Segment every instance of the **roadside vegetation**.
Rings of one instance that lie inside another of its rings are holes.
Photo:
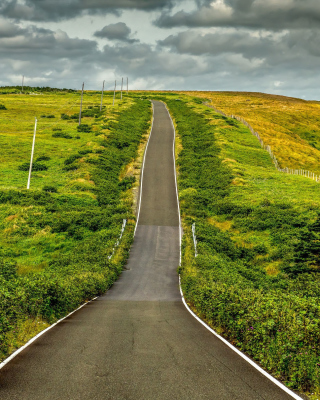
[[[262,149],[258,141],[245,126],[234,120],[223,117],[202,104],[202,99],[196,99],[180,94],[179,99],[164,98],[176,123],[179,140],[177,164],[179,169],[178,182],[183,228],[182,264],[180,270],[182,286],[185,297],[190,306],[219,333],[291,388],[309,393],[320,393],[320,275],[320,209],[319,184],[300,176],[282,174],[276,170],[267,152]],[[195,222],[198,255],[196,258],[191,227]]]
[[[132,96],[123,96],[121,103],[118,95],[115,106],[112,108],[112,93],[105,93],[102,111],[100,113],[100,102],[101,92],[85,92],[82,124],[78,127],[80,93],[67,90],[39,90],[37,96],[35,88],[20,95],[15,88],[0,88],[0,103],[6,107],[0,111],[0,145],[1,149],[0,204],[0,360],[47,326],[92,298],[105,292],[120,274],[128,256],[133,237],[135,222],[132,206],[134,201],[131,188],[137,186],[135,170],[132,166],[136,157],[140,155],[142,146],[150,126],[151,116],[151,103]],[[30,191],[26,189],[35,116],[39,118]],[[113,248],[120,235],[123,219],[128,221],[123,237],[112,258]]]

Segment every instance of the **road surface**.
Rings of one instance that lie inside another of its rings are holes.
[[[66,319],[34,342],[4,367],[0,372],[0,400],[134,400],[173,399],[259,400],[263,399],[278,400],[288,400],[292,398],[267,379],[213,335],[187,312],[181,300],[179,291],[177,269],[179,262],[179,221],[174,174],[173,145],[174,132],[167,110],[161,102],[154,102],[154,124],[147,152],[144,172],[140,218],[126,270],[108,293],[92,302]]]

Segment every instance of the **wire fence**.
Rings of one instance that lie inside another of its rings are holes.
[[[208,107],[210,107],[216,112],[225,117],[235,119],[247,126],[251,132],[259,141],[262,148],[268,152],[276,168],[280,172],[295,175],[299,175],[307,178],[312,179],[317,182],[320,182],[320,177],[314,173],[310,171],[301,169],[281,168],[277,159],[270,146],[265,144],[257,131],[255,131],[251,125],[245,120],[241,117],[236,115],[228,115],[222,111],[218,109],[212,105],[205,103]]]

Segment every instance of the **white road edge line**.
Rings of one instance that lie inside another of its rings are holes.
[[[154,107],[152,102],[150,101],[152,105],[152,122],[151,129],[147,144],[145,150],[144,155],[143,162],[140,179],[140,188],[139,203],[138,212],[135,229],[134,232],[134,236],[135,238],[136,231],[138,226],[140,214],[141,205],[142,195],[143,179],[145,164],[146,156],[148,147],[152,133],[153,129],[154,121]]]
[[[97,299],[100,296],[98,296],[83,304],[75,310],[70,313],[66,316],[59,320],[58,321],[39,333],[31,339],[23,346],[18,349],[0,364],[0,370],[13,359],[21,352],[26,348],[29,346],[36,340],[48,331],[67,318],[85,306]]]
[[[263,375],[285,392],[293,398],[297,400],[303,400],[302,398],[289,389],[275,378],[268,373],[264,370],[257,364],[243,353],[222,337],[203,321],[190,309],[186,302],[182,291],[180,273],[179,275],[179,284],[180,292],[183,304],[192,316],[208,330],[215,336],[246,361]],[[182,238],[180,209],[179,200],[177,181],[176,169],[175,154],[175,147],[176,133],[173,121],[171,117],[170,113],[166,104],[164,103],[170,118],[173,127],[174,133],[173,155],[174,159],[175,173],[175,179],[177,199],[178,208],[179,216],[179,228],[180,250],[180,261],[179,265],[181,265],[181,242]]]

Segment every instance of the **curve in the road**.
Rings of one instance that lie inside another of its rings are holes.
[[[172,152],[174,132],[169,115],[163,103],[154,102],[154,123],[145,160],[139,222],[129,260],[125,271],[109,292],[67,318],[27,347],[0,371],[0,400],[35,400],[88,399],[92,400],[189,399],[245,400],[252,399],[288,400],[293,398],[275,385],[213,335],[186,311],[180,296],[177,270],[180,254],[178,205],[176,193],[175,168]]]

